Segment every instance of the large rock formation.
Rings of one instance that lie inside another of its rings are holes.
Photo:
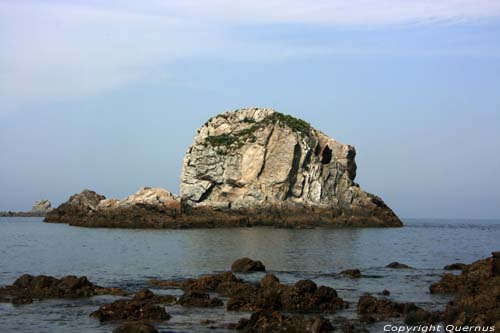
[[[259,210],[280,211],[286,215],[286,211],[293,212],[291,219],[298,219],[301,211],[307,215],[306,210],[317,208],[330,215],[329,221],[346,225],[399,226],[401,222],[388,206],[378,197],[363,191],[354,181],[356,175],[355,150],[353,146],[343,144],[329,137],[303,121],[270,109],[251,108],[227,112],[212,118],[200,128],[184,159],[180,190],[181,198],[189,205],[195,207],[205,207],[230,208],[234,210]]]
[[[47,222],[61,222],[82,226],[145,228],[226,227],[257,225],[269,225],[283,227],[337,226],[400,226],[401,222],[393,212],[380,198],[365,192],[354,182],[356,171],[354,147],[340,143],[313,128],[307,122],[267,109],[243,109],[225,113],[211,119],[200,128],[185,157],[181,179],[181,194],[180,198],[165,190],[157,188],[145,188],[123,200],[109,199],[92,191],[86,190],[74,196],[46,216]]]

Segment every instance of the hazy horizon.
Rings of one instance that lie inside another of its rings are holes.
[[[0,145],[3,151],[0,166],[0,210],[29,210],[36,199],[50,199],[55,206],[86,187],[109,197],[124,198],[143,186],[162,187],[178,194],[182,159],[197,130],[208,118],[225,111],[246,107],[269,107],[302,119],[333,138],[356,147],[358,171],[356,181],[364,189],[381,197],[402,218],[500,218],[500,119],[500,2],[482,0],[471,2],[463,0],[427,1],[383,0],[379,2],[333,0],[314,3],[300,0],[246,1],[167,1],[104,3],[90,0],[69,2],[53,0],[13,2],[0,0]]]

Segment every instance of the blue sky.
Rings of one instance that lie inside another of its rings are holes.
[[[0,1],[0,145],[2,152],[0,167],[0,210],[26,210],[36,199],[47,198],[58,204],[85,187],[121,199],[144,185],[164,187],[178,193],[179,176],[183,156],[198,127],[215,114],[235,108],[254,106],[271,107],[304,119],[331,136],[357,148],[358,181],[363,188],[379,195],[402,217],[475,218],[500,218],[500,209],[500,61],[500,1],[476,0],[414,1],[410,0],[350,1],[337,0],[325,1],[280,0],[260,1],[107,1]]]

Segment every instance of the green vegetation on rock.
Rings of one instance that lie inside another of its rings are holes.
[[[278,112],[275,112],[262,121],[268,123],[273,123],[275,124],[280,123],[287,126],[292,129],[292,131],[302,134],[307,134],[311,128],[310,124],[303,120],[294,117],[290,115],[286,115]]]
[[[270,124],[278,124],[289,127],[292,131],[302,135],[307,135],[311,128],[310,124],[302,120],[289,115],[286,115],[278,112],[274,112],[263,120],[258,122],[252,118],[246,118],[242,121],[253,125],[252,126],[237,132],[213,136],[208,136],[206,139],[208,145],[215,147],[234,147],[239,148],[247,142],[255,142],[256,138],[255,133],[257,130],[261,129]]]

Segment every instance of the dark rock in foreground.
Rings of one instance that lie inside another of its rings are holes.
[[[109,321],[117,321],[121,320],[128,321],[139,321],[143,320],[158,321],[164,321],[170,319],[170,315],[166,311],[164,307],[144,301],[126,300],[118,300],[112,303],[100,306],[99,309],[91,313],[90,316],[96,318],[102,322]]]
[[[191,290],[186,292],[179,298],[178,303],[179,304],[186,307],[219,307],[224,305],[223,301],[218,298],[211,298],[209,294],[203,292]]]
[[[357,312],[363,315],[368,314],[372,314],[381,315],[389,317],[397,317],[408,312],[417,308],[413,303],[398,303],[391,301],[387,299],[378,299],[373,296],[369,295],[364,295],[359,298],[357,308]]]
[[[347,303],[340,298],[334,289],[326,286],[317,286],[312,280],[301,280],[292,285],[287,285],[280,283],[279,279],[273,275],[269,274],[262,278],[258,284],[243,281],[230,272],[203,276],[197,279],[189,279],[182,281],[166,281],[154,280],[149,283],[158,286],[170,288],[179,288],[185,290],[185,298],[194,304],[199,300],[201,305],[192,305],[188,303],[188,306],[208,306],[212,300],[207,298],[207,292],[216,292],[228,297],[226,308],[231,311],[254,311],[263,310],[297,312],[322,312],[331,313],[347,307]],[[193,300],[192,296],[199,293],[203,295]]]
[[[493,252],[492,257],[480,260],[466,266],[460,275],[445,274],[441,280],[431,285],[430,289],[431,293],[456,293],[455,298],[447,306],[444,312],[443,318],[445,323],[455,325],[490,326],[494,326],[495,330],[500,330],[500,252]]]
[[[155,295],[153,292],[146,288],[142,288],[144,289],[139,290],[134,296],[132,300],[135,301],[144,301],[155,304],[162,304],[171,305],[177,303],[177,299],[175,296],[169,295]]]
[[[231,270],[234,272],[239,272],[243,273],[250,272],[265,271],[266,269],[262,262],[260,261],[255,261],[247,257],[243,257],[245,258],[236,259],[231,266]]]
[[[333,313],[337,310],[345,308],[349,305],[339,297],[334,289],[326,286],[322,286],[318,287],[313,281],[307,280],[301,280],[293,285],[289,285],[281,284],[277,278],[273,275],[267,274],[261,281],[259,285],[245,283],[241,283],[231,290],[230,297],[227,303],[227,310],[247,311],[270,310],[293,312],[320,312]]]
[[[145,322],[134,322],[130,323],[126,323],[113,330],[113,333],[158,333],[158,331],[152,324]]]
[[[364,295],[359,298],[357,308],[357,312],[362,316],[362,320],[369,323],[387,319],[391,317],[404,317],[405,323],[409,325],[429,324],[438,323],[441,319],[441,314],[426,311],[411,303],[400,303],[385,299],[378,299],[370,295]]]
[[[302,315],[288,315],[275,311],[259,311],[254,313],[253,313],[250,319],[241,319],[237,326],[237,329],[246,333],[256,332],[263,333],[286,332],[291,333],[324,333],[333,331],[333,327],[330,322],[330,321],[320,316],[318,316],[311,318],[307,318]]]
[[[49,276],[41,275],[35,276],[24,274],[15,281],[13,285],[7,286],[0,288],[0,300],[8,301],[17,304],[26,304],[31,302],[35,299],[62,298],[73,298],[88,297],[107,294],[114,295],[124,295],[123,290],[116,288],[104,288],[93,284],[84,276],[80,277],[72,276],[67,276],[59,279]]]
[[[205,275],[195,279],[175,280],[152,280],[149,282],[152,286],[171,288],[177,288],[186,291],[194,290],[204,292],[212,292],[216,291],[223,294],[227,294],[228,290],[234,286],[243,283],[243,281],[231,272],[222,272],[224,273]]]

